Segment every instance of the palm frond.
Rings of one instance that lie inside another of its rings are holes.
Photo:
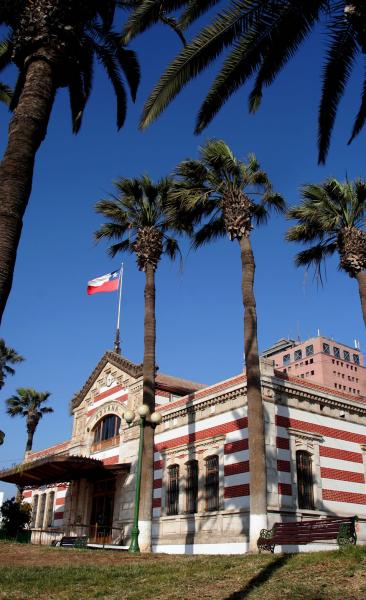
[[[195,126],[195,133],[198,134],[210,123],[222,107],[229,99],[233,93],[239,89],[257,70],[261,64],[263,47],[259,43],[264,40],[260,34],[261,24],[253,24],[249,31],[240,38],[229,55],[224,62],[199,110]]]
[[[164,254],[166,254],[171,260],[175,260],[178,255],[180,258],[180,262],[182,262],[182,255],[179,246],[178,241],[174,238],[170,236],[166,236],[164,240]]]
[[[83,113],[87,99],[84,90],[83,80],[79,69],[73,69],[72,74],[70,72],[68,89],[69,91],[70,104],[72,120],[72,130],[75,135],[80,129],[82,118]]]
[[[287,63],[295,54],[301,44],[311,32],[314,25],[319,18],[321,10],[328,5],[328,0],[309,0],[305,3],[301,0],[296,0],[290,3],[284,3],[281,10],[277,5],[273,5],[274,18],[267,36],[267,49],[263,52],[261,64],[255,82],[254,87],[249,98],[249,108],[250,112],[255,112],[258,108],[261,102],[263,86],[269,86]]]
[[[12,56],[13,47],[10,39],[0,40],[0,71],[4,69],[11,64]]]
[[[118,254],[123,252],[127,252],[133,254],[134,252],[134,248],[132,239],[131,241],[127,239],[112,245],[107,249],[108,255],[112,258],[113,258]]]
[[[133,38],[147,30],[160,21],[161,14],[166,15],[180,8],[184,5],[188,3],[189,0],[144,0],[139,3],[128,19],[126,24],[125,24],[122,36],[124,43],[129,43]]]
[[[121,36],[115,32],[111,30],[107,32],[95,25],[94,29],[103,44],[116,59],[125,77],[129,87],[131,95],[133,101],[135,101],[140,79],[140,69],[136,54],[133,50],[127,49],[124,46]]]
[[[144,107],[140,123],[142,129],[150,125],[191,79],[195,77],[207,66],[220,55],[223,50],[234,42],[248,27],[259,10],[262,3],[258,0],[233,0],[229,8],[218,15],[211,24],[203,28],[193,41],[186,46],[168,67],[154,88]]]
[[[285,213],[286,209],[286,203],[284,198],[280,194],[270,191],[264,194],[261,201],[262,205],[268,210],[269,209],[274,211],[279,214]]]
[[[115,92],[117,104],[117,129],[120,129],[123,125],[126,117],[127,105],[126,94],[123,83],[120,77],[119,71],[119,67],[117,59],[106,45],[99,44],[95,44],[95,51],[98,58],[103,65],[113,86]]]
[[[311,242],[317,240],[322,240],[325,234],[324,230],[309,223],[302,223],[290,227],[286,233],[284,238],[288,241]],[[294,218],[291,214],[291,208],[288,212],[288,218]]]
[[[117,239],[122,237],[127,233],[128,227],[126,224],[125,226],[115,222],[109,222],[102,225],[94,234],[94,238],[97,242],[103,239]],[[100,211],[105,217],[107,214]],[[111,218],[111,215],[108,217]]]
[[[183,12],[178,20],[178,25],[181,29],[185,29],[207,12],[214,6],[220,2],[220,0],[189,0],[187,8]]]
[[[330,27],[330,45],[328,49],[326,63],[323,72],[323,80],[318,122],[318,144],[319,148],[318,163],[324,165],[329,148],[331,135],[335,120],[337,109],[344,92],[345,86],[349,78],[358,49],[352,26],[346,21],[342,15],[336,17]]]
[[[0,102],[2,102],[8,106],[10,106],[12,97],[12,91],[10,87],[0,82]]]
[[[354,125],[352,131],[351,136],[347,143],[350,145],[355,138],[360,132],[364,126],[366,121],[366,67],[365,70],[365,74],[361,99],[360,107],[355,119]]]
[[[315,270],[315,274],[318,279],[322,283],[323,280],[322,267],[327,257],[332,255],[336,252],[337,248],[337,243],[331,243],[327,244],[325,243],[321,243],[300,252],[295,256],[295,263],[297,267],[303,266],[307,268],[313,267]]]
[[[226,233],[224,221],[222,214],[219,217],[211,220],[205,224],[197,231],[193,237],[193,247],[197,248],[205,244],[209,243],[213,240],[225,236]]]

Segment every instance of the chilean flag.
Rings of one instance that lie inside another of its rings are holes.
[[[120,276],[120,270],[107,274],[89,281],[87,287],[87,294],[90,295],[100,292],[108,292],[117,291],[119,286]]]

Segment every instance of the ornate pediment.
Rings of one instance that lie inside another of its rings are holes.
[[[138,365],[134,363],[114,352],[108,351],[104,355],[95,368],[82,388],[73,398],[71,402],[71,412],[73,412],[83,401],[88,395],[94,396],[99,393],[100,387],[109,387],[116,384],[126,387],[129,385],[129,378],[131,377],[135,380],[142,376],[142,364]]]

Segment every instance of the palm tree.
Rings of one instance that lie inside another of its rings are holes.
[[[14,375],[15,371],[10,365],[13,364],[17,364],[24,361],[24,358],[20,355],[12,348],[7,347],[3,338],[0,338],[0,389],[3,387],[5,378],[8,375]]]
[[[210,140],[200,150],[200,160],[184,160],[176,169],[177,180],[171,196],[176,201],[179,211],[195,211],[193,220],[200,221],[200,216],[206,218],[206,223],[197,230],[194,236],[194,243],[196,247],[227,234],[232,241],[237,240],[240,246],[242,269],[242,297],[244,309],[244,348],[246,365],[250,478],[250,548],[255,551],[260,529],[266,526],[267,503],[266,488],[266,467],[264,426],[257,333],[257,319],[254,286],[255,262],[250,237],[254,224],[259,225],[267,220],[269,210],[274,209],[280,212],[284,211],[284,201],[278,194],[274,193],[267,174],[263,171],[254,155],[250,155],[246,163],[239,161],[223,140]],[[259,194],[259,202],[255,202],[253,196]]]
[[[290,227],[286,235],[287,240],[310,244],[309,248],[298,253],[295,259],[297,266],[315,267],[316,273],[321,281],[321,266],[326,258],[338,252],[340,260],[339,269],[346,272],[350,277],[357,280],[364,322],[366,326],[366,235],[365,228],[366,206],[366,181],[362,179],[357,179],[351,182],[341,183],[332,177],[320,184],[308,184],[303,186],[301,191],[302,201],[298,206],[291,207],[287,213],[289,218],[297,220],[298,224]]]
[[[210,20],[179,53],[163,74],[146,102],[141,121],[141,127],[145,128],[163,111],[188,82],[213,63],[216,58],[223,53],[228,52],[199,110],[195,130],[198,134],[207,126],[229,98],[255,75],[253,88],[249,98],[249,111],[256,112],[262,99],[263,88],[270,85],[309,35],[321,25],[327,31],[328,43],[324,68],[318,123],[319,163],[325,162],[338,106],[357,57],[366,54],[366,6],[364,0],[229,0],[224,8]],[[125,41],[131,40],[156,22],[157,5],[168,14],[183,7],[183,12],[176,22],[177,28],[184,29],[219,2],[219,0],[142,0],[130,16],[125,27]],[[349,142],[360,132],[366,122],[366,79],[364,79],[361,101]]]
[[[121,252],[130,252],[136,255],[138,270],[145,272],[145,292],[143,382],[143,403],[149,407],[151,414],[155,409],[155,356],[156,334],[155,303],[155,271],[163,254],[173,259],[180,253],[177,241],[170,233],[174,228],[168,208],[168,196],[171,185],[170,179],[163,179],[154,184],[147,175],[133,179],[121,178],[115,182],[116,194],[112,199],[102,200],[97,203],[96,210],[109,220],[95,234],[96,239],[118,240],[107,251],[112,257]],[[152,514],[153,464],[153,427],[147,427],[145,431],[143,456],[142,477],[144,484],[140,507],[140,519],[147,525],[146,538],[143,534],[141,548],[148,552],[151,548],[150,530]]]
[[[26,418],[27,437],[26,452],[28,452],[32,450],[34,434],[40,420],[43,416],[45,414],[54,412],[52,407],[42,406],[48,399],[51,393],[47,392],[38,392],[31,388],[19,388],[16,390],[17,394],[12,396],[6,400],[7,408],[7,412],[11,417],[20,416]]]
[[[67,87],[69,91],[73,130],[76,134],[80,127],[84,109],[91,92],[93,80],[93,65],[96,58],[104,68],[112,84],[117,101],[117,128],[122,127],[126,114],[126,94],[123,76],[127,82],[134,100],[139,82],[139,68],[134,52],[123,47],[120,36],[112,28],[116,8],[124,4],[118,0],[16,0],[2,0],[0,10],[0,25],[7,25],[9,34],[0,57],[0,70],[12,62],[19,68],[19,74],[10,106],[13,113],[9,128],[8,144],[0,167],[0,194],[2,206],[0,214],[0,322],[11,287],[16,255],[22,227],[22,222],[31,191],[34,165],[36,153],[46,134],[52,108],[58,88]]]

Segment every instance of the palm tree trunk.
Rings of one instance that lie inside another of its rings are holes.
[[[256,543],[261,529],[267,527],[267,493],[266,470],[264,415],[261,390],[260,367],[257,334],[257,322],[256,305],[254,293],[254,285],[255,263],[251,243],[249,237],[242,237],[240,241],[242,268],[242,293],[244,309],[244,344],[246,368],[247,384],[248,428],[249,452],[250,484],[250,512],[249,547],[252,552],[257,550]]]
[[[149,406],[151,414],[155,409],[155,353],[156,331],[155,308],[155,273],[154,268],[149,262],[146,267],[144,333],[143,387],[143,403]],[[142,552],[151,552],[151,546],[152,498],[153,492],[153,465],[154,443],[154,430],[148,423],[145,427],[142,468],[142,485],[140,507],[139,528],[140,532],[139,541],[140,548]]]
[[[9,126],[8,144],[2,161],[0,165],[0,252],[1,259],[0,266],[0,323],[6,305],[7,299],[11,289],[17,250],[22,228],[23,218],[31,192],[35,155],[46,134],[49,119],[55,95],[56,88],[51,64],[44,59],[39,59],[29,63],[27,70],[23,90]]]
[[[34,434],[35,432],[35,427],[31,427],[27,426],[27,437],[26,450],[24,451],[28,452],[32,450]]]
[[[357,280],[359,288],[359,292],[360,298],[363,317],[364,323],[366,327],[366,274],[363,270],[362,272],[358,272],[355,276]]]

